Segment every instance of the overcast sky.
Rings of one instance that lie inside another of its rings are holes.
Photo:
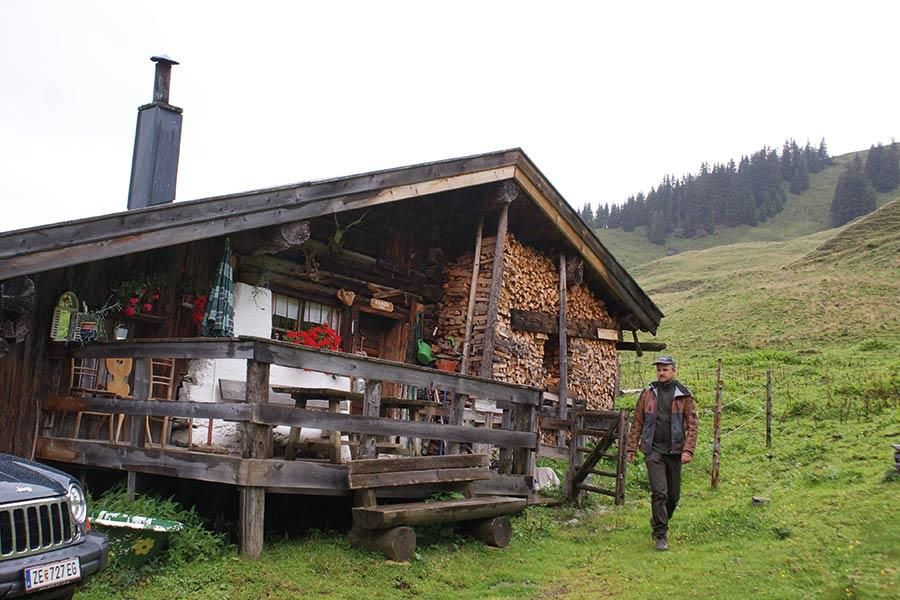
[[[182,63],[174,69],[170,102],[185,109],[177,199],[185,200],[521,146],[573,206],[619,201],[658,182],[664,174],[696,171],[702,161],[724,161],[767,145],[779,147],[787,136],[816,143],[824,136],[833,155],[900,138],[897,26],[900,10],[894,2],[635,2],[631,3],[497,2],[183,2],[53,2],[0,0],[0,195],[3,230],[125,210],[137,107],[151,100],[153,74],[151,55],[164,52]]]

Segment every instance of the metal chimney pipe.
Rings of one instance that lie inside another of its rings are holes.
[[[168,104],[169,100],[169,92],[171,80],[171,66],[180,64],[166,55],[159,55],[151,57],[151,61],[156,62],[153,101]]]
[[[180,63],[165,55],[150,57],[156,65],[155,69],[153,101],[149,104],[139,107],[128,199],[129,210],[173,202],[175,196],[182,121],[182,109],[168,103],[171,78],[171,67]]]

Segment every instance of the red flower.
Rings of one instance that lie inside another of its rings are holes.
[[[135,308],[132,306],[128,306],[123,310],[123,314],[128,317],[133,317],[135,314]]]
[[[133,306],[138,304],[140,300],[136,297],[130,297],[128,300],[129,304]]]
[[[144,312],[148,313],[152,312],[153,308],[153,304],[152,304],[148,302],[143,304],[143,308]]]
[[[288,340],[293,343],[310,347],[335,351],[340,351],[340,346],[341,338],[334,329],[325,324],[321,324],[304,331],[288,331],[285,335]]]
[[[157,301],[160,299],[160,293],[158,291],[150,298],[152,299],[150,300]]]

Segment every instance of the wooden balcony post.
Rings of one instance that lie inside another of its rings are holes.
[[[449,421],[451,425],[463,425],[464,412],[466,399],[466,396],[462,394],[454,394],[450,406]],[[447,454],[460,454],[460,442],[452,442],[447,445]]]
[[[381,391],[382,381],[367,380],[365,385],[363,405],[363,416],[376,417],[380,416]],[[365,434],[361,436],[358,456],[360,459],[369,458],[377,458],[377,436],[370,434]]]
[[[507,236],[509,204],[502,205],[498,221],[492,270],[491,286],[488,303],[485,334],[479,375],[484,378],[493,379],[493,358],[495,342],[495,335],[499,306],[499,297],[503,274],[503,258]]]
[[[508,475],[512,473],[513,465],[513,452],[512,448],[506,447],[500,447],[499,456],[498,473]],[[504,408],[502,413],[501,426],[502,430],[513,430],[513,410],[509,408]]]
[[[536,432],[536,407],[529,404],[518,404],[515,409],[513,418],[514,422],[514,426],[517,431],[528,432]],[[535,459],[534,451],[529,448],[516,448],[513,453],[513,473],[529,476],[533,475]]]
[[[265,508],[265,487],[245,486],[240,490],[240,551],[243,556],[256,559],[261,555],[263,543]],[[246,401],[250,406],[268,403],[270,365],[250,359],[247,363],[246,384]],[[243,458],[269,458],[271,430],[268,425],[249,423],[246,428],[246,435],[242,454]]]
[[[149,395],[149,382],[151,371],[150,358],[140,358],[134,360],[133,400],[138,401],[147,400]],[[145,424],[147,417],[139,417],[135,415],[130,417],[128,432],[128,440],[130,447],[143,448],[146,442],[146,428]],[[128,471],[126,478],[126,489],[129,500],[134,500],[139,485],[137,472]]]

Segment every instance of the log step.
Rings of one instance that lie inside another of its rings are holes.
[[[427,503],[423,502],[407,503],[369,507],[353,507],[353,527],[365,529],[382,529],[405,525],[410,526],[437,523],[443,523],[487,518],[517,513],[524,509],[527,503],[526,498],[498,497],[483,497]]]

